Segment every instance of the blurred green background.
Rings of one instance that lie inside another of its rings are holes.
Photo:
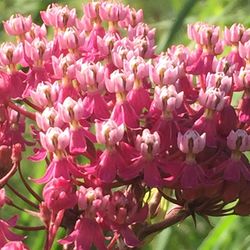
[[[245,26],[250,27],[250,1],[244,0],[145,0],[124,0],[124,2],[137,9],[142,8],[144,11],[144,17],[146,22],[157,29],[157,37],[158,51],[162,51],[172,44],[177,43],[189,44],[186,34],[186,25],[193,22],[200,21],[208,22],[222,27],[231,25],[234,23],[243,23]],[[196,227],[190,218],[180,224],[165,230],[155,237],[154,240],[147,244],[143,249],[148,250],[196,250],[250,250],[250,217],[245,217],[230,216],[222,218],[211,218],[211,226],[203,218],[198,218]],[[46,9],[47,5],[53,2],[64,4],[77,9],[80,16],[82,8],[82,3],[88,1],[74,0],[63,0],[59,1],[39,0],[0,0],[0,21],[6,20],[14,13],[31,14],[35,22],[40,23],[39,11]],[[26,242],[33,250],[38,250],[42,249],[43,241],[43,232],[29,233]],[[40,177],[45,169],[40,166],[28,165],[24,167],[28,169],[29,175],[33,177]],[[31,222],[30,217],[23,215],[20,219],[20,224],[26,225],[37,224],[39,221]],[[4,34],[2,24],[0,27],[0,41],[2,42],[9,38]],[[12,180],[12,186],[18,186],[18,189],[23,189]],[[1,216],[6,216],[6,209],[1,211]],[[62,249],[56,246],[52,249]],[[21,202],[17,205],[24,206]]]

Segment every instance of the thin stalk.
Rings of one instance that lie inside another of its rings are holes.
[[[7,184],[7,183],[10,178],[11,177],[16,173],[17,165],[18,164],[13,164],[12,168],[11,169],[4,177],[0,179],[0,188]]]
[[[26,110],[21,107],[10,101],[9,100],[8,105],[9,107],[14,110],[28,118],[35,121],[35,114]]]
[[[21,194],[16,190],[9,184],[7,182],[6,186],[21,199],[25,202],[31,206],[36,209],[39,209],[39,206],[34,203]]]
[[[177,199],[172,198],[165,194],[162,190],[158,189],[159,192],[163,197],[164,198],[168,201],[175,204],[180,205],[182,204],[176,200]]]
[[[153,224],[143,227],[141,231],[140,231],[138,235],[140,240],[142,240],[149,235],[160,231],[173,225],[177,223],[182,221],[190,215],[190,212],[185,209],[186,208],[180,207],[175,207],[167,214],[164,220],[158,223]]]
[[[42,202],[42,198],[34,191],[26,181],[24,177],[23,176],[20,165],[18,167],[18,171],[20,176],[23,183],[27,189],[36,200],[40,203]]]
[[[112,250],[114,246],[117,241],[118,237],[119,239],[119,234],[115,233],[114,236],[107,247],[108,250]]]
[[[44,110],[27,99],[22,100],[29,106],[35,110],[39,112],[42,112]]]
[[[16,229],[26,231],[39,231],[47,229],[44,227],[46,226],[32,226],[34,227],[28,226],[17,225],[13,227]]]
[[[15,204],[11,201],[11,203],[7,203],[7,205],[11,206],[23,212],[28,212],[26,210],[22,208]]]

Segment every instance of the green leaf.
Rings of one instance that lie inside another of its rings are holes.
[[[211,230],[207,237],[203,240],[202,244],[199,246],[198,250],[214,250],[225,249],[223,248],[219,248],[219,246],[221,246],[226,242],[229,240],[230,243],[230,236],[231,238],[230,232],[232,231],[233,227],[239,218],[240,217],[234,216],[229,216],[221,219],[220,220],[217,225],[213,230]]]
[[[165,48],[169,46],[174,39],[176,35],[180,29],[183,24],[185,19],[188,15],[192,9],[198,1],[199,0],[187,0],[183,7],[180,11],[176,17],[175,21],[172,26],[169,34],[168,39],[167,39]]]

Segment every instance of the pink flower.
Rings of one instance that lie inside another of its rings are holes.
[[[219,54],[221,54],[223,50],[222,44],[220,40],[219,41],[219,36],[220,28],[213,25],[211,25],[204,23],[196,22],[198,23],[188,25],[188,31],[187,29],[188,37],[196,42],[200,45],[209,50],[210,53]]]
[[[149,67],[149,73],[151,81],[155,83],[155,84],[164,85],[174,84],[177,80],[179,76],[179,66],[174,66],[172,61],[167,57],[159,57],[159,61]]]
[[[87,17],[91,19],[94,19],[99,17],[99,11],[100,3],[98,2],[91,2],[87,3],[87,4],[83,6],[83,11],[86,16]]]
[[[234,23],[230,28],[226,27],[225,26],[224,35],[224,40],[227,45],[236,45],[236,47],[239,43],[240,42],[244,44],[246,42],[250,39],[250,29],[246,29],[243,24],[238,24]]]
[[[216,111],[220,111],[224,108],[226,101],[225,92],[220,90],[219,88],[213,87],[208,87],[205,92],[201,89],[199,95],[199,101],[201,105],[208,109]]]
[[[23,242],[19,241],[12,241],[7,243],[0,249],[5,250],[27,250],[30,249],[26,246],[25,246]]]
[[[116,22],[121,21],[125,19],[128,13],[128,8],[126,7],[122,4],[117,3],[115,4],[107,2],[102,2],[99,8],[99,13],[100,17],[102,20]]]
[[[46,37],[47,33],[47,32],[45,24],[43,24],[40,26],[34,23],[33,22],[30,30],[30,31],[25,34],[25,40],[29,42],[31,42],[36,38],[42,39]]]
[[[250,148],[250,137],[245,130],[239,129],[235,130],[237,131],[231,131],[227,138],[227,146],[232,150],[240,151],[241,152],[248,151]]]
[[[146,156],[150,155],[154,156],[159,153],[160,145],[160,138],[158,133],[156,132],[155,131],[152,135],[148,129],[144,129],[142,133],[142,135],[137,135],[135,144],[137,149],[138,150],[139,150],[144,157],[148,157]]]
[[[22,236],[14,234],[14,233],[10,231],[10,227],[14,227],[17,221],[17,216],[15,216],[6,221],[2,220],[0,220],[0,246],[1,248],[7,245],[4,245],[8,243],[9,242],[16,241],[20,241],[24,238]],[[8,249],[10,249],[9,247]]]
[[[80,61],[78,61],[75,65],[79,66],[76,70],[76,77],[80,84],[82,90],[86,91],[87,90],[90,92],[98,90],[102,91],[104,88],[104,79],[106,70],[104,66],[99,62],[95,64],[93,63],[88,63]]]
[[[82,119],[85,118],[84,115],[85,111],[83,110],[86,109],[83,102],[81,98],[80,98],[76,101],[70,97],[68,97],[64,100],[63,104],[59,104],[59,111],[62,118],[65,123],[71,123],[72,126],[74,126],[74,122],[78,122]]]
[[[46,131],[51,127],[62,127],[63,123],[64,124],[62,119],[57,110],[54,108],[47,107],[42,113],[36,113],[36,120],[38,127],[44,131]]]
[[[30,43],[26,41],[24,45],[24,50],[26,58],[28,64],[34,64],[41,67],[42,66],[44,65],[45,61],[47,61],[51,58],[52,54],[53,44],[50,42],[48,42],[44,39],[42,40],[38,38],[36,38],[30,42]]]
[[[142,80],[147,77],[148,77],[149,73],[149,66],[142,57],[136,57],[134,56],[129,59],[130,60],[125,60],[123,61],[124,65],[124,70],[126,75],[130,76],[131,72],[133,72],[135,79],[139,79]]]
[[[170,113],[174,111],[180,107],[183,101],[183,92],[177,93],[175,88],[174,85],[169,85],[171,86],[164,86],[161,88],[157,86],[156,86],[154,95],[154,99],[152,105],[163,112],[170,112]]]
[[[102,210],[105,210],[105,205],[102,203],[106,202],[102,199],[104,199],[102,188],[98,187],[94,189],[92,187],[88,188],[88,189],[82,186],[81,186],[79,190],[77,191],[78,203],[79,208],[86,211],[87,214],[88,210],[90,210],[93,215],[96,212],[98,212]],[[106,196],[105,200],[107,198]]]
[[[62,177],[57,177],[59,178],[54,178],[48,182],[45,186],[43,190],[43,195],[45,203],[49,209],[50,209],[55,213],[59,212],[60,210],[65,209],[73,208],[77,201],[77,198],[72,186],[69,180],[67,180]]]
[[[112,51],[111,55],[112,57],[112,61],[117,68],[122,69],[124,60],[128,60],[134,56],[135,55],[135,51],[133,51],[133,43],[126,37],[122,39],[115,42]]]
[[[245,43],[241,43],[240,41],[239,45],[239,53],[240,57],[246,60],[249,60],[250,58],[250,40],[246,41]]]
[[[60,159],[53,159],[47,168],[45,173],[44,176],[38,179],[34,179],[35,182],[39,184],[48,183],[51,179],[55,178],[59,178],[62,177],[67,180],[70,180],[73,175],[76,178],[82,178],[83,176],[83,174],[75,163],[69,158],[64,157]]]
[[[115,70],[110,76],[110,77],[105,78],[105,85],[107,89],[110,93],[122,93],[131,90],[133,86],[133,76],[131,75],[127,77],[126,75],[118,70]]]
[[[131,8],[128,12],[128,13],[125,19],[119,23],[120,26],[125,27],[130,27],[128,26],[134,27],[138,25],[139,23],[143,23],[143,13],[142,9],[141,9],[137,11],[135,9]]]
[[[5,31],[10,35],[22,35],[27,32],[30,31],[32,24],[32,20],[31,15],[27,17],[25,17],[19,14],[20,15],[12,16],[11,16],[9,20],[8,20],[3,23]]]
[[[57,156],[60,156],[60,153],[64,151],[65,149],[69,144],[70,137],[68,128],[63,131],[60,128],[56,127],[50,127],[45,134],[41,132],[40,133],[40,138],[42,146],[48,151],[50,152],[54,152],[56,154],[58,153],[59,155]]]
[[[98,248],[96,249],[103,250],[107,249],[107,248],[104,243],[105,239],[101,228],[95,220],[86,218],[82,218],[78,220],[77,219],[74,230],[71,234],[67,236],[63,239],[59,240],[59,243],[66,246],[72,243],[73,243],[76,249],[80,249],[89,250],[91,249],[92,244]]]
[[[233,84],[232,83],[232,77],[229,77],[227,76],[223,73],[216,73],[214,74],[208,73],[206,77],[206,82],[207,88],[212,88],[210,87],[218,88],[226,94],[228,94],[229,93],[231,89]]]
[[[13,65],[15,68],[15,65],[19,64],[23,59],[23,48],[22,44],[20,44],[16,46],[12,43],[8,42],[10,43],[3,43],[0,48],[0,63],[4,66],[8,66]]]
[[[131,41],[133,41],[136,37],[140,37],[140,38],[144,37],[148,39],[150,41],[154,41],[155,37],[155,33],[156,29],[154,28],[152,29],[145,23],[140,22],[139,24],[134,27],[130,26],[128,28],[128,36]]]
[[[52,84],[48,82],[42,82],[40,83],[39,83],[36,89],[37,90],[31,90],[30,93],[32,100],[35,104],[41,107],[48,106],[53,106],[53,105],[56,101],[58,97],[59,90],[59,86],[57,82],[56,82],[53,84]]]
[[[75,50],[79,48],[79,46],[83,44],[84,43],[84,39],[83,38],[76,30],[71,27],[68,27],[65,32],[61,33],[59,33],[58,38],[59,47],[61,50],[66,49],[71,50]]]
[[[242,91],[240,90],[249,89],[250,87],[250,70],[242,67],[240,70],[240,71],[234,73],[233,78],[235,83],[234,85],[234,89],[237,90]]]
[[[42,19],[45,24],[50,26],[54,26],[55,28],[59,28],[63,30],[67,28],[67,27],[71,27],[74,26],[76,19],[76,10],[74,9],[69,10],[68,6],[62,7],[56,4],[53,4],[49,5],[46,11],[42,11],[40,12],[41,16]]]
[[[110,201],[108,209],[108,215],[107,219],[111,220],[111,227],[120,234],[123,238],[125,243],[128,247],[132,247],[139,246],[140,242],[133,231],[129,226],[136,222],[140,223],[144,221],[147,216],[148,212],[148,206],[139,207],[134,196],[133,196],[132,192],[126,192],[125,194],[119,191],[117,191],[110,197]]]
[[[95,125],[96,127],[96,137],[98,142],[109,146],[113,146],[117,144],[118,142],[122,140],[124,133],[124,125],[122,124],[118,126],[114,121],[110,119],[110,120],[107,121],[102,123],[98,122],[97,121]]]
[[[189,129],[191,130],[186,131],[184,135],[183,135],[180,133],[178,133],[177,143],[179,148],[182,152],[186,154],[190,153],[192,154],[196,154],[204,150],[206,142],[206,133],[203,133],[201,136],[197,131]]]

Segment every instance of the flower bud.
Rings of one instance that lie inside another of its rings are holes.
[[[62,177],[58,177],[60,178],[55,178],[46,184],[43,190],[43,195],[46,206],[54,212],[56,213],[63,209],[73,208],[77,201],[77,199],[76,195],[73,190],[73,188],[69,180],[66,180]]]

